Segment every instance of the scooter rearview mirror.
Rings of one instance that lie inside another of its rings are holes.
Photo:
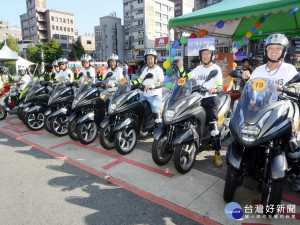
[[[299,73],[295,75],[291,80],[287,82],[284,86],[288,86],[290,84],[295,83],[299,83],[300,81],[300,73]]]
[[[113,74],[114,73],[111,72],[107,73],[107,74],[105,78],[106,79],[112,76]]]
[[[229,76],[234,77],[232,78],[237,78],[241,77],[241,73],[237,70],[233,70],[229,72]]]
[[[206,82],[213,78],[214,77],[218,74],[218,70],[214,69],[216,70],[212,70],[206,78],[205,81]]]

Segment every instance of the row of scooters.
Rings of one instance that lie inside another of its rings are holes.
[[[166,165],[172,157],[177,171],[184,174],[191,169],[195,161],[196,154],[211,147],[211,140],[208,128],[205,124],[206,112],[201,106],[201,97],[197,92],[204,93],[209,91],[202,86],[193,86],[192,81],[184,78],[178,78],[174,83],[172,90],[163,89],[163,96],[164,106],[162,112],[163,124],[155,126],[149,102],[139,100],[143,86],[133,86],[127,77],[121,80],[107,107],[105,100],[105,81],[94,84],[90,83],[82,85],[78,88],[76,82],[58,84],[53,90],[51,82],[35,82],[30,88],[23,102],[19,104],[18,115],[30,129],[35,130],[44,128],[58,136],[68,135],[73,139],[88,144],[95,140],[99,131],[100,135],[100,144],[107,149],[115,149],[121,154],[128,154],[134,149],[138,139],[152,135],[154,139],[152,145],[152,158],[157,165]],[[276,211],[265,211],[269,205],[278,206],[281,201],[283,183],[292,167],[299,167],[299,157],[286,157],[286,153],[282,148],[283,142],[282,137],[290,133],[291,123],[287,116],[294,116],[294,121],[299,122],[299,112],[300,94],[285,88],[279,93],[273,82],[266,79],[260,79],[246,83],[243,93],[243,98],[235,105],[233,115],[231,111],[232,107],[231,101],[234,94],[223,92],[218,94],[220,101],[218,127],[222,140],[232,135],[234,139],[228,148],[226,157],[228,165],[223,197],[226,202],[232,202],[237,187],[243,183],[243,177],[248,176],[257,181],[262,192],[262,202],[265,214],[275,215]],[[287,85],[300,82],[300,75],[296,75]],[[240,78],[240,74],[236,70],[229,74],[235,78]],[[205,81],[206,82],[216,75],[217,71],[212,71]],[[151,74],[147,74],[146,78],[151,78]]]

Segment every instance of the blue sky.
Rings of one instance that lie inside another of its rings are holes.
[[[100,23],[98,18],[109,15],[109,13],[114,11],[117,13],[117,17],[121,18],[123,24],[123,0],[47,0],[47,8],[51,9],[55,9],[60,11],[64,11],[69,13],[73,13],[74,15],[75,28],[78,29],[80,34],[84,34],[86,32],[90,33],[94,33],[94,26],[99,25]],[[11,26],[15,25],[20,26],[20,15],[26,13],[26,0],[7,0],[9,1],[2,2],[1,7],[0,20],[8,21]]]

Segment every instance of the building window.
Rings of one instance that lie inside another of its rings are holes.
[[[67,48],[67,44],[61,43],[61,47],[63,48]]]
[[[164,14],[163,15],[163,19],[168,19],[168,16]]]
[[[66,27],[64,27],[64,31],[66,32]]]
[[[91,41],[92,40],[87,40],[87,44],[92,44]]]
[[[55,17],[55,21],[58,22],[58,17]]]
[[[54,16],[51,16],[51,20],[54,21]]]
[[[156,27],[161,27],[161,23],[157,22],[155,23]]]
[[[62,23],[62,18],[59,18],[60,23]]]
[[[71,28],[71,32],[73,32],[73,28]]]
[[[63,19],[63,23],[66,23],[66,19],[64,17]]]
[[[157,2],[156,3],[156,9],[161,10],[161,4]]]
[[[67,30],[68,28],[68,32],[70,32],[70,28],[68,26]]]
[[[62,31],[62,26],[60,26],[60,31]]]
[[[139,20],[138,23],[138,25],[142,25],[143,24],[143,20]]]
[[[56,30],[59,30],[59,28],[60,27],[56,26]]]
[[[155,14],[157,18],[158,16],[160,18],[161,17],[161,13],[156,12]]]
[[[143,45],[144,43],[143,39],[142,41],[139,41],[139,45]]]
[[[73,24],[73,20],[70,20],[70,23]]]
[[[67,23],[69,24],[69,19],[67,19]]]
[[[143,0],[138,0],[138,4],[143,3]]]
[[[55,30],[55,26],[53,25],[52,24],[52,29]]]
[[[62,35],[60,36],[61,40],[68,40],[68,36],[64,35]]]
[[[53,38],[58,39],[59,39],[59,35],[58,34],[54,34],[53,37]]]

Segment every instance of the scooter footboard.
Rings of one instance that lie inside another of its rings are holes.
[[[228,148],[226,157],[227,159],[227,163],[229,164],[238,170],[242,169],[241,168],[242,157],[243,155],[242,146],[241,146],[234,141],[228,146]]]
[[[129,128],[136,127],[138,128],[139,127],[135,120],[132,118],[127,118],[127,119],[116,125],[114,129],[113,128],[113,132],[117,132],[121,130]]]
[[[51,118],[59,116],[67,115],[69,111],[67,108],[61,108],[57,110],[51,114],[50,114],[49,118]]]
[[[166,126],[160,125],[155,129],[153,136],[154,140],[158,140],[165,134],[167,129],[166,130]]]
[[[282,152],[282,153],[272,158],[271,162],[270,163],[270,171],[271,179],[273,180],[277,180],[284,179],[286,176],[288,164],[287,165],[287,160],[285,154],[285,152]]]
[[[83,123],[84,122],[90,122],[95,120],[95,112],[89,112],[89,113],[84,115],[78,119],[77,124]]]

